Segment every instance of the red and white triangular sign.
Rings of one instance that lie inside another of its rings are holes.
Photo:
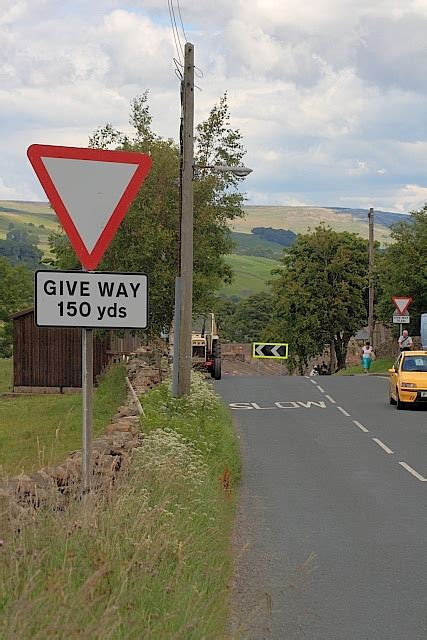
[[[399,314],[404,316],[408,308],[412,301],[412,297],[400,297],[394,296],[392,300],[396,307]]]
[[[123,218],[150,170],[152,162],[150,156],[142,153],[44,145],[35,144],[28,148],[27,155],[51,204],[68,236],[73,247],[83,266],[88,270],[95,269],[114,236]]]

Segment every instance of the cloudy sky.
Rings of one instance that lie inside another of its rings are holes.
[[[427,0],[179,0],[187,38],[195,44],[196,64],[204,71],[196,95],[196,120],[203,120],[219,97],[227,90],[233,125],[241,129],[247,150],[246,164],[255,170],[245,183],[250,204],[308,204],[324,206],[357,206],[404,212],[422,206],[427,199]],[[169,20],[168,0],[0,0],[0,199],[46,199],[26,159],[26,148],[33,143],[85,146],[92,130],[108,121],[122,130],[128,131],[129,100],[148,88],[155,129],[161,135],[177,138],[179,115],[179,85],[172,59],[177,56]]]

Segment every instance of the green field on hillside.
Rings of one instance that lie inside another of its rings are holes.
[[[48,237],[58,226],[57,217],[52,211],[47,203],[32,203],[9,201],[0,201],[0,239],[5,239],[7,234],[12,227],[27,231],[36,234],[39,238],[38,246],[46,256],[49,251]]]
[[[278,206],[245,206],[246,217],[242,219],[238,219],[233,222],[232,231],[242,233],[250,233],[252,228],[262,226],[290,230],[296,233],[306,233],[308,229],[313,229],[322,222],[330,226],[336,231],[346,231],[358,233],[364,238],[368,239],[368,223],[356,218],[349,213],[337,212],[327,208]],[[375,228],[376,239],[383,244],[390,242],[390,230],[377,224]]]
[[[272,278],[271,271],[279,265],[278,261],[267,258],[232,254],[225,257],[226,262],[231,266],[235,275],[233,283],[222,288],[219,293],[228,296],[235,295],[241,297],[245,297],[266,290],[266,282]]]

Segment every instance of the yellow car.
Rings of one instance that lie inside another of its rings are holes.
[[[390,404],[397,406],[397,409],[404,409],[406,406],[424,403],[427,405],[427,351],[404,351],[399,356],[394,364],[392,369],[389,369],[390,379],[390,385],[389,398]]]

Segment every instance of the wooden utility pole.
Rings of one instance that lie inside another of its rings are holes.
[[[369,229],[369,270],[368,274],[369,290],[368,315],[368,333],[371,346],[373,346],[374,332],[374,209],[370,208],[368,213]]]
[[[180,272],[181,280],[180,303],[180,310],[178,374],[178,387],[177,392],[178,398],[190,393],[191,363],[192,305],[193,275],[193,188],[194,166],[194,45],[190,43],[185,43],[184,74],[182,88],[182,132],[181,155],[181,211]]]

